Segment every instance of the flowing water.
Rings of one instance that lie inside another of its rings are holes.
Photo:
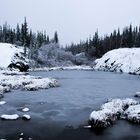
[[[78,71],[75,70],[71,71],[60,71],[38,72],[30,72],[31,75],[46,77],[52,77],[57,79],[60,83],[60,87],[45,90],[31,91],[23,91],[17,90],[10,93],[5,94],[4,100],[8,103],[0,107],[0,114],[11,114],[18,113],[21,117],[24,113],[19,111],[19,107],[20,108],[24,106],[30,108],[30,112],[25,113],[31,115],[31,121],[25,121],[21,119],[14,121],[4,121],[0,120],[0,139],[5,138],[9,140],[19,140],[20,133],[24,133],[23,139],[33,138],[31,139],[36,140],[113,140],[134,140],[140,140],[140,125],[131,124],[126,121],[120,120],[110,127],[109,127],[103,131],[99,131],[95,132],[88,129],[82,127],[87,124],[90,113],[94,110],[98,110],[103,103],[109,98],[133,98],[133,95],[138,91],[140,91],[140,76],[136,76],[125,74],[121,74],[105,72],[85,71]]]

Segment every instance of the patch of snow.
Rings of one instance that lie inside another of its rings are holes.
[[[10,92],[10,87],[6,86],[4,86],[0,85],[0,94],[2,94],[6,92]]]
[[[17,120],[19,117],[19,115],[15,114],[11,115],[3,114],[2,116],[1,114],[1,119],[8,120]]]
[[[25,134],[21,133],[20,136],[23,136]]]
[[[24,114],[22,118],[24,120],[30,120],[31,119],[30,115]]]
[[[6,104],[6,101],[0,101],[0,105],[2,105]]]
[[[90,125],[86,126],[83,127],[87,129],[92,128],[92,126]]]
[[[123,72],[133,74],[140,74],[140,48],[122,48],[118,49],[112,50],[108,52],[104,55],[103,56],[102,58],[98,59],[95,60],[95,64],[96,64],[94,68],[94,69],[98,70],[118,72]]]
[[[26,107],[22,109],[22,112],[28,112],[29,110],[30,109]]]

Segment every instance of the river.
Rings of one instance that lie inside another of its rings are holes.
[[[133,98],[134,93],[140,90],[140,76],[136,76],[132,75],[107,72],[84,71],[68,70],[62,71],[56,70],[58,71],[40,72],[30,72],[31,75],[56,78],[60,82],[60,87],[45,90],[31,91],[24,91],[16,90],[10,93],[5,94],[4,100],[8,103],[0,107],[0,114],[10,114],[16,113],[22,116],[24,113],[19,111],[19,108],[25,106],[30,108],[30,110],[27,114],[31,115],[31,121],[24,121],[21,119],[14,121],[4,121],[0,120],[0,139],[4,138],[8,140],[18,140],[20,133],[24,133],[24,139],[32,138],[34,140],[106,140],[126,140],[140,140],[140,126],[138,125],[131,124],[126,121],[120,120],[110,127],[102,131],[95,132],[88,129],[83,128],[84,125],[87,125],[88,119],[91,112],[100,108],[100,107],[107,99],[112,98]]]

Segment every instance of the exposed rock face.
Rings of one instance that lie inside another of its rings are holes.
[[[15,62],[17,63],[12,63],[7,67],[11,69],[16,69],[20,71],[21,72],[27,72],[29,69],[29,65],[27,64],[22,63],[24,62]]]

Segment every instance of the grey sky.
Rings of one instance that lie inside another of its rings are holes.
[[[117,29],[119,26],[122,30],[123,27],[132,23],[132,25],[140,25],[140,0],[0,0],[0,6],[1,4],[0,13],[0,24],[2,24],[6,21],[14,27],[15,27],[16,23],[21,23],[26,15],[29,26],[35,31],[38,30],[46,30],[49,35],[53,36],[54,31],[58,31],[59,36],[61,44],[64,44],[74,42],[79,42],[81,38],[81,40],[85,40],[89,35],[93,35],[96,30],[98,29],[100,35],[105,35],[103,34],[110,33],[113,29]]]

